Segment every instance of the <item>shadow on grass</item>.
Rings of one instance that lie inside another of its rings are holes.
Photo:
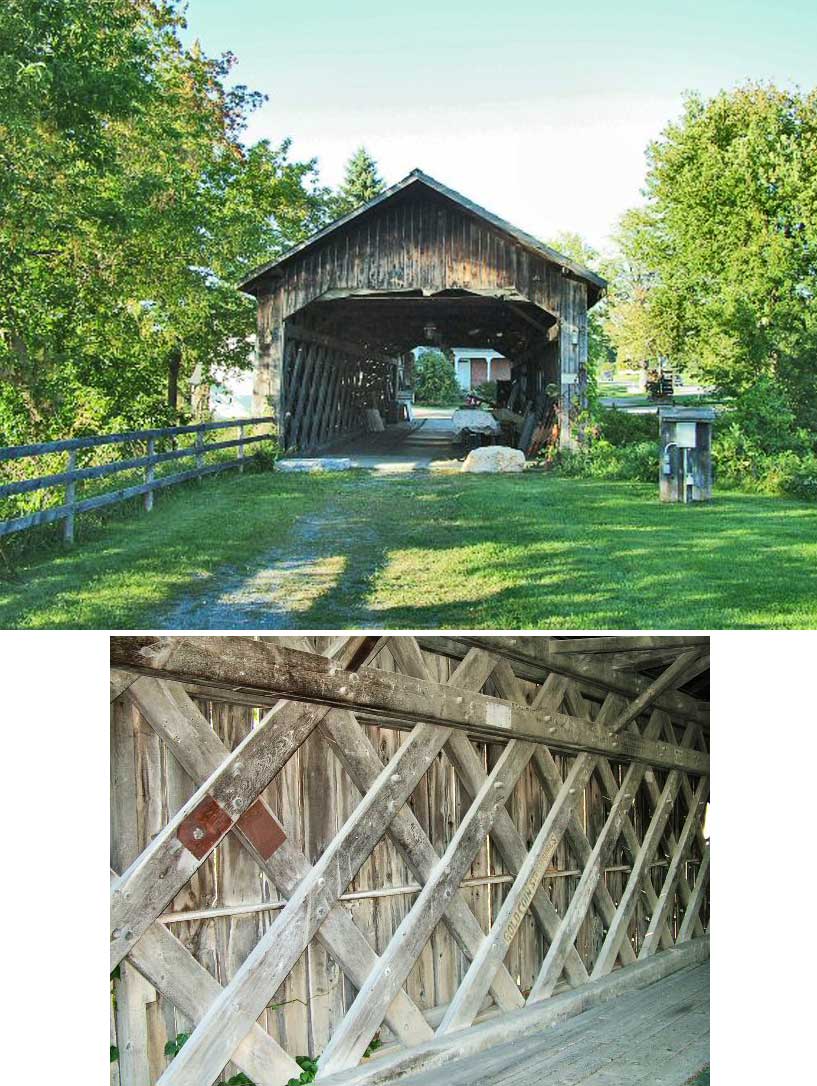
[[[376,626],[406,628],[727,628],[769,626],[817,626],[817,509],[799,503],[726,493],[709,506],[661,506],[651,485],[590,483],[528,476],[515,479],[442,478],[424,486],[416,481],[396,481],[370,492],[369,501],[344,509],[346,538],[325,539],[325,553],[345,556],[344,570],[329,597],[321,597],[297,619],[303,628],[350,626],[354,615]],[[369,530],[377,525],[376,544],[356,553],[357,527]]]
[[[817,626],[817,506],[757,496],[719,494],[711,505],[661,506],[652,485],[596,482],[541,476],[422,476],[382,479],[363,474],[328,478],[284,476],[271,473],[203,484],[195,493],[168,497],[150,517],[139,516],[87,537],[75,551],[22,568],[20,581],[0,594],[0,625],[157,629],[175,602],[187,596],[205,610],[226,578],[251,579],[260,570],[298,564],[305,555],[339,571],[306,595],[302,609],[288,616],[291,628],[551,628],[686,629]],[[262,600],[256,628],[265,626]]]

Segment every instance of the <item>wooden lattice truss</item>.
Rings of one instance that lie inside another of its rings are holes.
[[[420,639],[460,659],[447,684],[431,681],[420,643],[412,637],[347,636],[322,640],[323,654],[309,638],[112,638],[112,698],[129,697],[199,788],[125,871],[111,873],[111,969],[126,960],[196,1026],[160,1079],[160,1086],[208,1086],[231,1059],[257,1086],[279,1086],[301,1073],[296,1061],[256,1021],[313,938],[319,940],[358,992],[319,1058],[319,1079],[356,1066],[383,1023],[406,1049],[469,1028],[488,999],[503,1013],[546,1001],[559,986],[577,987],[705,933],[699,917],[708,884],[709,849],[701,828],[708,792],[708,705],[688,692],[709,668],[706,638],[482,639]],[[235,836],[287,902],[224,988],[157,919],[227,833]],[[261,794],[316,728],[363,797],[314,865],[291,841]],[[377,955],[340,899],[385,832],[422,887],[383,952]],[[470,965],[435,1031],[403,985],[439,922],[445,924]],[[443,748],[472,803],[440,856],[406,801]],[[514,877],[487,934],[463,897],[461,883],[486,836]],[[189,696],[210,691],[269,710],[235,750],[229,751]],[[530,912],[547,946],[535,983],[523,992],[503,962],[515,933]],[[506,802],[530,762],[550,805],[530,846],[507,813]],[[556,850],[565,841],[581,874],[567,908],[558,912],[542,883]],[[578,807],[592,776],[609,801],[607,818],[591,844]],[[360,721],[389,722],[403,729],[403,742],[385,766]],[[580,926],[594,912],[605,934],[590,975],[575,945]],[[630,872],[617,903],[606,889],[604,867],[622,841],[630,857]],[[627,934],[637,901],[648,900],[650,923],[636,950]],[[634,829],[630,812],[638,791],[648,796],[653,814],[640,837]],[[470,738],[505,741],[502,753],[488,772]],[[702,857],[693,888],[686,879],[686,861],[694,841]],[[669,859],[660,889],[655,890],[653,862],[662,843]],[[668,824],[680,796],[687,814],[677,837]],[[386,644],[399,671],[379,670],[376,657]],[[683,904],[683,919],[669,917],[677,898]]]

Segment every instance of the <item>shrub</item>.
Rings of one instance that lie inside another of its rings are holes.
[[[416,370],[415,402],[433,405],[443,405],[460,401],[463,395],[455,376],[453,365],[441,351],[430,350],[421,352],[417,359]]]
[[[497,383],[494,381],[485,381],[471,390],[478,396],[491,403],[495,403],[497,394]]]
[[[658,443],[658,422],[655,414],[637,414],[614,408],[601,408],[596,414],[596,423],[599,435],[615,446],[625,446],[636,442],[653,441]]]
[[[559,453],[556,462],[560,474],[573,477],[651,482],[658,480],[659,454],[658,441],[644,441],[621,447],[617,447],[603,438],[598,438],[583,450],[575,451],[566,450]]]

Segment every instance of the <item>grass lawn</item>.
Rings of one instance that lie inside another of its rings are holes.
[[[817,628],[817,506],[767,497],[720,493],[710,505],[661,506],[655,485],[562,479],[537,473],[501,477],[450,475],[384,478],[358,473],[322,477],[249,472],[241,477],[215,479],[161,496],[152,515],[136,513],[88,531],[79,520],[78,545],[71,551],[50,552],[21,564],[0,583],[0,626],[147,629],[170,625],[166,616],[179,601],[193,602],[197,628],[207,626],[206,610],[228,581],[252,580],[262,570],[269,585],[286,569],[286,577],[300,576],[301,593],[282,592],[293,600],[284,625],[296,628],[394,627],[399,628],[686,629],[774,627]]]

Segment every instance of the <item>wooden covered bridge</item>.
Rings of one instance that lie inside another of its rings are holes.
[[[361,429],[367,407],[387,411],[397,392],[401,359],[414,347],[444,345],[495,349],[512,362],[511,406],[516,413],[544,420],[552,409],[561,443],[571,442],[574,421],[586,398],[587,313],[606,287],[605,280],[416,169],[399,183],[248,276],[239,286],[258,298],[258,329],[253,414],[276,414],[284,448],[310,452]]]
[[[112,758],[111,969],[115,971],[114,1074],[120,1086],[203,1086],[231,1080],[276,1086],[301,1078],[334,1085],[539,1082],[593,1086],[680,1085],[708,1061],[708,846],[703,827],[708,798],[708,638],[343,636],[339,637],[112,637]]]

